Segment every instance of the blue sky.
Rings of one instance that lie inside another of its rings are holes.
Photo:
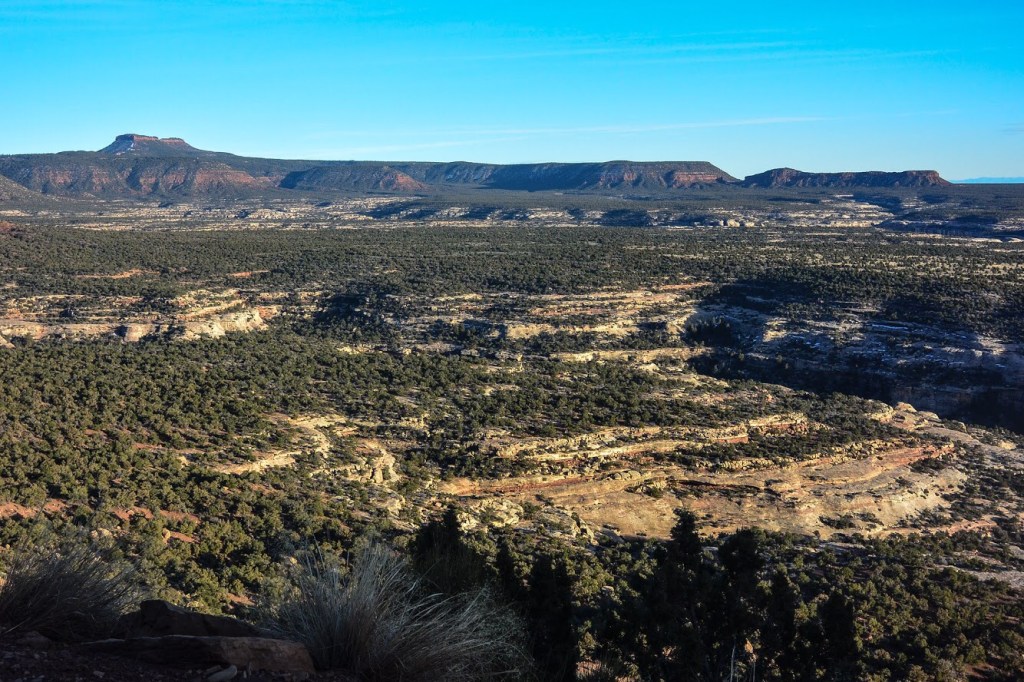
[[[228,0],[197,2],[3,0],[0,4],[0,153],[100,148],[123,131],[183,137],[195,146],[247,155],[296,158],[521,162],[605,160],[709,160],[739,177],[781,165],[814,171],[935,168],[947,177],[1024,176],[1024,50],[1019,47],[1024,7],[1018,0],[912,3],[788,3],[601,2],[330,2],[314,0]]]

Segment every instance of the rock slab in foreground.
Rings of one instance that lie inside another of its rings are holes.
[[[297,642],[261,637],[232,637],[177,635],[102,640],[81,645],[82,649],[93,652],[127,657],[146,662],[181,667],[198,667],[214,665],[233,665],[242,670],[313,674],[315,670],[313,662],[305,646]]]
[[[178,635],[209,637],[266,637],[267,633],[254,626],[235,618],[201,613],[182,608],[161,600],[146,600],[141,603],[139,610],[122,618],[115,634],[124,639]]]

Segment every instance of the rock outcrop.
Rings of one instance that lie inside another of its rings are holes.
[[[80,648],[85,651],[125,657],[156,664],[192,668],[214,665],[233,667],[237,670],[245,670],[308,674],[316,672],[307,648],[300,643],[276,638],[248,623],[228,617],[200,613],[181,608],[160,600],[148,600],[141,603],[139,611],[122,617],[117,633],[120,637],[82,644]]]
[[[268,633],[246,622],[230,617],[202,613],[179,607],[162,600],[146,600],[141,603],[138,611],[125,615],[118,624],[117,633],[124,639],[144,637],[160,637],[170,635],[179,635],[203,637],[265,637]]]
[[[307,649],[301,643],[263,637],[236,637],[168,635],[157,637],[143,637],[127,639],[111,639],[88,643],[81,646],[84,651],[120,656],[157,664],[189,668],[204,667],[213,665],[234,666],[238,669],[245,670],[311,674],[315,672],[315,667]]]

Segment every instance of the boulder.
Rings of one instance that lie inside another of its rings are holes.
[[[238,670],[236,666],[232,665],[211,674],[207,678],[207,682],[226,682],[235,678],[238,674]]]
[[[141,603],[138,611],[122,617],[115,634],[125,638],[158,637],[169,635],[209,636],[222,637],[263,637],[268,633],[250,624],[231,617],[200,613],[179,607],[161,600],[146,600]]]
[[[165,636],[102,640],[81,645],[81,649],[91,652],[125,657],[150,663],[188,668],[200,668],[214,665],[233,666],[242,670],[313,674],[315,670],[313,662],[305,646],[297,642],[263,637],[234,637],[212,636],[167,635]]]
[[[47,637],[36,631],[29,631],[15,641],[18,645],[33,649],[43,650],[52,648],[54,642]]]

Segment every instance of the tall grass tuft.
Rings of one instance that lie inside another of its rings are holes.
[[[106,559],[97,550],[82,542],[66,541],[57,545],[46,545],[16,550],[0,586],[0,633],[36,631],[59,641],[81,641],[109,636],[121,615],[136,606],[143,595],[134,569],[127,563]]]
[[[455,597],[424,593],[423,586],[397,554],[383,546],[371,545],[358,556],[346,574],[341,564],[320,558],[307,563],[290,594],[268,609],[274,626],[283,634],[306,644],[318,668],[344,670],[366,681],[400,680],[408,682],[443,680],[458,681],[524,678],[527,666],[521,645],[523,631],[515,615],[496,605],[486,590]]]

